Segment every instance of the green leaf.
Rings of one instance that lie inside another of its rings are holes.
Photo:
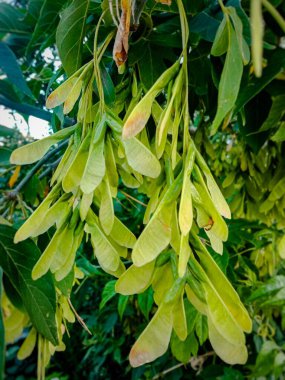
[[[30,29],[29,25],[23,22],[23,13],[17,8],[9,4],[4,3],[0,3],[0,33],[11,33],[23,36],[29,35],[30,33],[29,29]]]
[[[74,280],[74,274],[75,276],[74,270],[71,270],[69,274],[63,279],[60,281],[56,281],[55,279],[55,285],[61,292],[64,296],[68,297],[70,296]]]
[[[213,17],[204,10],[203,10],[190,20],[190,24],[189,22],[191,32],[196,33],[202,38],[208,41],[212,42],[219,26],[219,21],[215,18]]]
[[[243,63],[245,65],[249,64],[250,58],[250,53],[249,48],[244,38],[243,37],[243,25],[241,20],[237,13],[236,9],[233,7],[227,7],[229,14],[234,25],[234,27],[237,37],[240,52],[242,57]]]
[[[172,307],[168,304],[162,304],[158,309],[151,321],[146,328],[142,333],[132,348],[129,357],[130,363],[132,367],[137,367],[147,363],[151,362],[165,353],[168,347],[171,335],[173,321],[172,312]]]
[[[46,137],[40,140],[34,142],[30,144],[25,145],[13,151],[10,160],[12,164],[20,165],[24,165],[33,163],[37,161],[43,157],[47,152],[51,146],[64,139],[68,137],[73,133],[77,126],[77,124],[59,131],[51,136]]]
[[[285,183],[285,178],[283,178],[279,180],[273,188],[268,198],[269,201],[274,202],[275,202],[282,197],[285,193],[285,187],[284,189]]]
[[[20,91],[31,98],[35,98],[27,84],[20,67],[18,64],[16,57],[12,50],[3,42],[0,41],[0,68],[7,76],[10,82],[12,82],[17,88]]]
[[[66,72],[69,75],[73,74],[76,70],[80,68],[82,60],[82,55],[83,39],[85,35],[85,24],[90,1],[88,0],[75,0],[63,11],[56,33],[56,43],[61,61]]]
[[[272,137],[271,140],[276,142],[280,142],[285,141],[285,122],[282,122],[279,127],[279,128],[276,132]]]
[[[199,341],[200,346],[201,345],[205,342],[208,337],[208,330],[207,319],[204,315],[198,314],[197,317],[195,325],[195,332]]]
[[[64,4],[65,4],[66,0],[45,0],[43,1],[38,1],[34,2],[38,9],[35,16],[36,18],[36,23],[31,39],[27,48],[28,52],[33,50],[36,43],[49,33],[53,33],[56,26],[58,20],[58,16],[59,12]]]
[[[0,137],[5,137],[12,136],[17,132],[16,129],[7,127],[2,125],[0,125]]]
[[[141,311],[147,320],[149,320],[149,314],[152,309],[154,301],[153,298],[153,291],[151,287],[148,289],[140,294],[139,293],[137,298],[138,302],[138,306]]]
[[[129,298],[129,296],[119,295],[118,304],[118,313],[121,320],[122,320],[123,315],[125,311]]]
[[[191,355],[196,356],[197,356],[199,346],[198,343],[197,339],[193,331],[188,336],[185,341],[181,341],[176,334],[173,334],[171,340],[171,349],[172,353],[178,361],[179,361],[186,364],[188,363],[191,357]]]
[[[115,101],[116,96],[114,84],[110,75],[107,68],[105,66],[103,62],[100,62],[100,71],[103,89],[104,91],[104,101],[108,106],[112,105]]]
[[[15,230],[9,226],[0,225],[0,234],[1,238],[0,249],[0,264],[14,286],[19,292],[32,323],[39,333],[49,340],[53,345],[57,345],[58,341],[57,332],[57,328],[55,319],[56,305],[56,296],[52,276],[48,274],[36,281],[32,280],[31,275],[32,269],[37,261],[41,254],[39,250],[32,240],[28,240],[15,245],[13,241]]]
[[[285,276],[281,275],[278,275],[274,277],[269,279],[266,283],[259,286],[256,290],[252,292],[248,299],[249,303],[260,299],[261,301],[264,300],[269,299],[277,292],[285,287]]]
[[[215,37],[211,50],[211,54],[215,56],[220,56],[224,54],[227,50],[228,46],[228,35],[227,24],[227,20],[226,16],[224,16],[222,21],[220,24]]]
[[[3,318],[2,311],[2,306],[0,309],[0,380],[2,380],[4,379],[5,359],[5,354],[6,350],[5,343],[5,335]],[[2,281],[3,277],[3,271],[1,267],[0,268],[0,301],[2,301],[3,283]]]
[[[278,95],[280,96],[272,97],[272,102],[273,102],[268,116],[264,122],[259,130],[259,132],[264,131],[266,131],[272,128],[275,128],[276,126],[282,118],[285,112],[284,108],[285,100],[285,95]]]
[[[254,371],[257,376],[264,376],[269,375],[273,372],[274,360],[278,350],[280,350],[280,347],[273,341],[265,341],[262,346],[260,352],[259,352],[257,357],[255,366]]]
[[[236,103],[234,113],[236,113],[246,104],[259,93],[282,71],[285,64],[285,55],[283,49],[276,49],[273,54],[268,57],[267,67],[263,71],[262,77],[260,78],[253,77],[249,80],[247,84],[240,89]]]
[[[106,304],[106,303],[114,297],[116,296],[115,286],[116,282],[116,280],[112,280],[108,282],[107,282],[103,289],[101,301],[99,305],[99,309],[102,309]]]
[[[243,71],[243,65],[236,34],[230,22],[228,22],[228,49],[225,62],[222,73],[219,85],[218,94],[218,99],[217,112],[213,121],[211,128],[211,134],[213,135],[217,130],[223,120],[233,108],[237,99],[239,91],[241,79]]]
[[[149,89],[155,82],[163,72],[163,69],[167,70],[165,66],[157,53],[156,48],[151,48],[151,43],[145,43],[142,48],[144,53],[140,60],[138,62],[138,67],[141,81],[146,89]]]
[[[6,166],[9,165],[10,161],[10,158],[12,154],[12,151],[8,148],[4,147],[0,147],[0,162],[2,166]]]

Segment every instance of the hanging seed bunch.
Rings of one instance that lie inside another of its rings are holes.
[[[101,45],[97,46],[98,32],[103,16],[99,21],[95,35],[94,58],[70,77],[50,95],[47,101],[47,108],[53,108],[64,103],[64,113],[69,113],[80,97],[76,124],[41,140],[13,151],[11,161],[16,164],[30,164],[40,159],[53,144],[68,138],[69,144],[51,180],[52,189],[46,198],[15,235],[15,242],[40,235],[55,224],[56,232],[32,271],[33,278],[38,279],[50,270],[58,281],[64,279],[73,269],[77,251],[84,237],[90,240],[97,260],[104,271],[119,278],[115,289],[122,294],[139,294],[150,286],[154,289],[154,297],[157,309],[152,319],[131,350],[130,357],[131,365],[135,367],[151,361],[163,354],[167,349],[173,329],[181,342],[188,337],[185,302],[189,302],[201,313],[207,317],[210,341],[217,354],[225,361],[232,364],[246,362],[247,356],[244,332],[251,332],[251,321],[237,294],[202,243],[198,235],[203,229],[214,251],[222,254],[223,242],[227,240],[228,230],[223,217],[230,218],[230,210],[207,165],[191,139],[189,131],[187,48],[188,42],[188,25],[182,1],[177,0],[181,23],[183,51],[175,63],[164,72],[147,92],[134,75],[130,73],[133,84],[133,99],[124,108],[115,106],[111,109],[105,105],[99,65],[105,48],[112,38],[112,32]],[[149,198],[144,217],[144,228],[139,236],[135,236],[115,215],[113,201],[117,194],[120,180],[127,188],[135,188]],[[131,1],[123,1],[121,17],[113,54],[119,67],[127,60]],[[93,82],[97,85],[100,101],[93,105]],[[155,125],[155,136],[149,132],[149,122]],[[126,271],[124,263],[125,258],[133,262]]]
[[[205,127],[200,129],[195,136],[195,140],[206,153],[209,158],[209,164],[216,177],[221,179],[223,193],[227,199],[231,199],[229,205],[235,218],[243,218],[252,221],[258,220],[269,227],[273,227],[282,234],[282,229],[284,228],[285,206],[285,190],[284,186],[285,182],[284,176],[285,172],[284,159],[282,153],[282,142],[276,141],[274,134],[271,142],[261,147],[258,152],[254,153],[244,144],[237,140],[235,133],[230,131],[225,131],[213,140],[208,138]],[[269,117],[263,124],[268,125]]]

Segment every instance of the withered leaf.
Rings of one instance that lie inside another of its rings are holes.
[[[131,4],[130,0],[121,0],[121,10],[122,8],[121,14],[120,21],[117,32],[114,45],[113,52],[113,58],[116,63],[118,67],[125,63],[127,59],[129,44],[128,42],[130,29],[131,11]]]

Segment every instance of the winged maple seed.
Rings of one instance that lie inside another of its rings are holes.
[[[129,46],[128,42],[130,30],[131,10],[131,0],[121,0],[121,11],[120,22],[118,27],[114,45],[113,52],[113,58],[116,63],[118,67],[125,63],[127,59],[128,52]]]

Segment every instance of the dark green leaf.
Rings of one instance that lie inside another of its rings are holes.
[[[255,376],[265,376],[271,374],[273,369],[274,363],[274,359],[276,355],[277,351],[279,347],[274,342],[270,341],[265,341],[257,357],[255,368]]]
[[[227,26],[229,35],[228,40],[228,50],[219,85],[218,100],[217,112],[212,124],[211,129],[211,133],[214,134],[217,130],[220,125],[229,112],[232,111],[239,93],[240,84],[243,71],[243,64],[241,54],[239,50],[238,42],[236,34],[229,20]]]
[[[118,313],[121,320],[122,320],[123,316],[124,313],[128,302],[129,296],[119,295],[118,302]]]
[[[55,319],[56,305],[56,295],[52,277],[50,272],[37,281],[32,281],[31,274],[33,268],[41,254],[39,250],[32,240],[29,239],[16,245],[13,242],[15,230],[9,226],[0,225],[0,264],[13,285],[21,295],[25,308],[28,313],[32,323],[39,333],[49,340],[52,344],[56,345],[58,341],[57,334],[57,328]]]
[[[15,288],[9,279],[9,278],[4,272],[3,277],[3,285],[5,290],[5,294],[6,294],[9,300],[16,308],[22,311],[26,311],[25,310],[22,299],[19,293]]]
[[[280,142],[285,141],[285,122],[282,122],[280,125],[279,129],[276,132],[272,137],[271,140],[275,141],[276,142]]]
[[[285,105],[285,95],[279,95],[281,96],[273,97],[272,100],[272,106],[270,110],[269,114],[267,118],[259,130],[260,132],[268,130],[272,128],[276,128],[276,127],[281,119],[285,112],[284,103]]]
[[[101,78],[104,92],[104,100],[107,105],[110,105],[114,103],[115,99],[115,88],[113,82],[109,73],[103,62],[100,65],[101,74]]]
[[[85,23],[90,0],[73,0],[73,2],[64,10],[56,32],[56,43],[63,66],[68,75],[70,75],[80,68],[82,60],[82,53],[83,39],[85,35]]]
[[[29,33],[28,29],[29,29],[28,25],[22,21],[23,15],[18,9],[17,10],[14,6],[2,2],[0,5],[0,33],[9,33],[20,34],[20,35],[24,34],[24,35]]]
[[[4,166],[9,165],[10,165],[10,158],[12,151],[9,149],[4,147],[0,147],[0,164]]]
[[[6,74],[8,78],[17,88],[19,90],[24,94],[32,98],[34,97],[24,78],[22,72],[18,63],[16,57],[13,52],[4,42],[0,42],[0,69]]]
[[[161,55],[161,51],[156,48],[153,49],[150,44],[146,44],[143,49],[144,49],[144,53],[143,58],[139,60],[138,64],[140,76],[142,82],[146,89],[149,89],[166,69],[166,67],[162,59]]]
[[[199,313],[196,321],[195,330],[195,331],[199,341],[200,345],[201,345],[205,342],[208,337],[208,333],[207,318],[204,316],[200,314]]]
[[[72,269],[68,275],[60,281],[56,281],[54,278],[55,284],[55,286],[61,291],[64,296],[69,297],[71,293],[72,287],[74,280],[74,269]]]
[[[12,128],[9,128],[5,126],[0,125],[0,137],[4,137],[13,136],[15,134],[16,130]]]
[[[285,53],[284,49],[277,49],[271,56],[268,60],[267,67],[263,71],[261,78],[252,77],[245,86],[242,86],[237,99],[235,107],[235,114],[246,104],[254,97],[274,79],[282,70],[285,64]]]
[[[39,39],[42,39],[43,35],[46,35],[53,32],[55,28],[58,18],[58,14],[66,0],[45,0],[40,2],[36,1],[32,2],[35,3],[38,8],[38,3],[40,3],[40,11],[37,17],[37,22],[35,27],[29,44],[27,48],[28,51],[34,49],[34,45],[38,42]],[[34,13],[36,11],[33,9]]]
[[[203,11],[193,18],[190,22],[190,28],[191,32],[199,34],[200,37],[208,41],[213,41],[220,23],[217,19],[214,18],[204,11]]]
[[[198,342],[196,337],[195,336],[193,330],[187,337],[185,341],[180,341],[176,334],[174,332],[171,339],[171,349],[172,353],[179,362],[186,363],[190,361],[191,355],[196,356],[198,351]]]
[[[138,295],[138,305],[141,311],[147,320],[149,320],[149,314],[152,308],[153,304],[153,291],[150,287],[149,289],[142,293]]]
[[[285,287],[285,276],[279,275],[276,276],[272,278],[264,284],[258,287],[258,289],[251,294],[248,300],[249,301],[251,302],[260,299],[267,299],[271,297],[272,295]]]
[[[108,282],[107,282],[104,288],[102,294],[102,298],[99,307],[99,309],[102,309],[106,304],[109,300],[110,300],[117,294],[115,290],[115,286],[116,280],[112,280]]]
[[[5,358],[5,336],[3,318],[2,313],[2,309],[0,306],[0,380],[3,380],[4,378]],[[0,301],[2,298],[2,283],[3,271],[1,267],[0,268]]]

